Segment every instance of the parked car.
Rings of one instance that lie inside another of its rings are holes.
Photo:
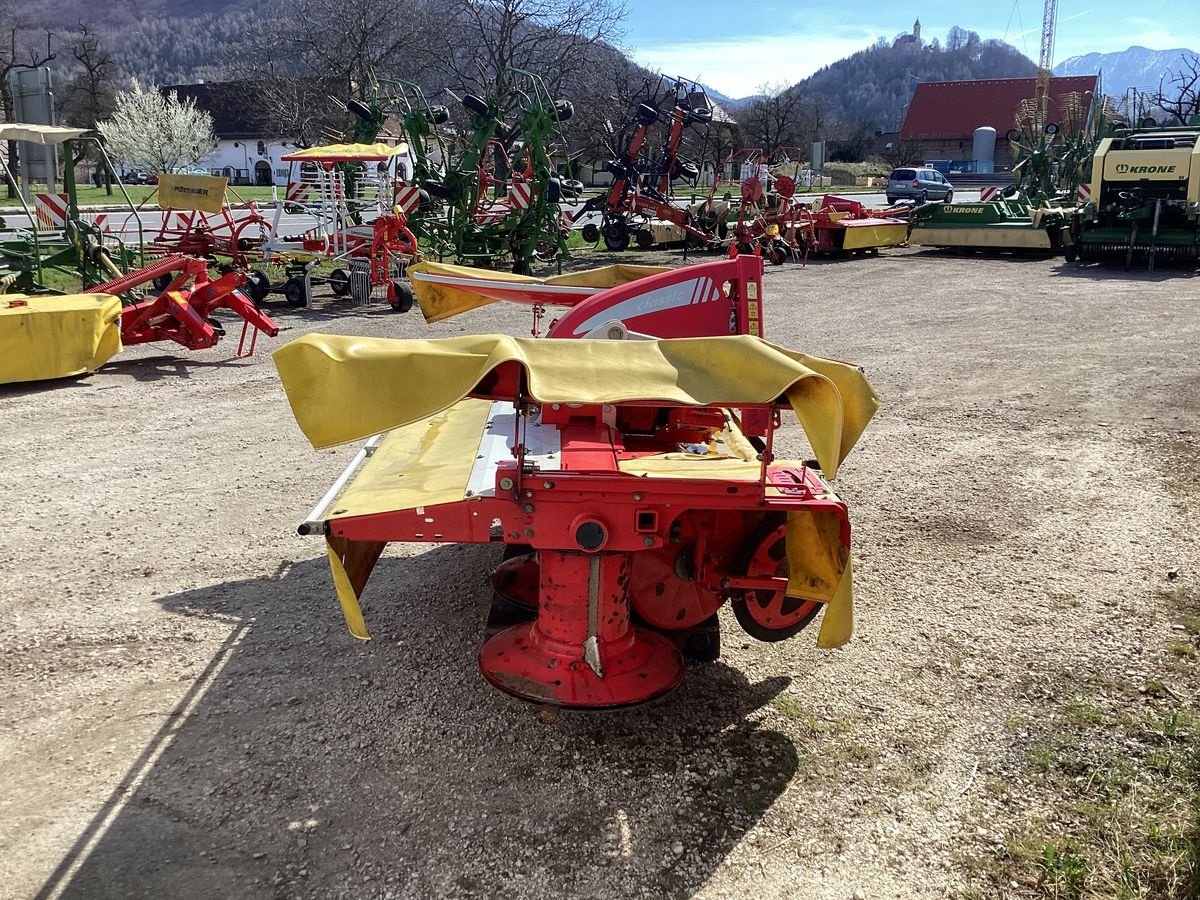
[[[953,192],[952,186],[937,170],[926,167],[907,167],[895,169],[889,176],[886,187],[887,202],[892,205],[903,199],[910,199],[922,203],[932,200],[941,200],[948,203],[952,202]]]

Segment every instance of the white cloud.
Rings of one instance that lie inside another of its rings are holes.
[[[740,98],[757,93],[762,85],[793,84],[825,66],[871,45],[878,36],[864,30],[856,34],[837,37],[825,36],[814,38],[799,33],[756,36],[744,36],[708,41],[679,42],[634,48],[631,55],[640,64],[669,74],[698,80],[731,97]]]

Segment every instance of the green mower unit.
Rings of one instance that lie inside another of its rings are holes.
[[[939,248],[971,248],[975,249],[1029,251],[1056,254],[1062,250],[1069,225],[1070,210],[1044,203],[1037,206],[1010,187],[1011,195],[988,201],[956,203],[931,203],[915,208],[910,215],[909,241],[911,245]]]

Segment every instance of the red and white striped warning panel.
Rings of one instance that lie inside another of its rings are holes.
[[[992,186],[982,188],[980,192],[980,199],[982,203],[999,199],[1000,191],[999,187]]]
[[[109,220],[108,214],[104,213],[100,213],[86,217],[90,224],[102,233],[112,233],[114,230]]]
[[[296,182],[288,184],[286,195],[287,200],[297,202],[307,200],[309,196],[310,189],[312,185],[306,182]]]
[[[1076,200],[1080,203],[1085,203],[1085,204],[1091,200],[1091,186],[1087,183],[1082,183],[1078,185],[1076,192]]]
[[[66,224],[68,200],[67,195],[63,194],[35,194],[35,216],[38,221],[38,230],[52,230],[64,228]]]
[[[515,182],[510,185],[509,192],[509,199],[513,207],[517,209],[527,209],[530,207],[532,198],[532,185],[522,182]]]
[[[420,198],[420,188],[416,186],[401,186],[397,188],[395,196],[395,206],[399,207],[401,211],[408,213],[413,211],[419,206]]]

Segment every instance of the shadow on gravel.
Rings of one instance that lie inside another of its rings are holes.
[[[66,389],[88,388],[94,386],[88,383],[90,372],[76,376],[27,382],[19,382],[0,384],[0,400],[8,398],[17,398]]]
[[[782,677],[755,684],[721,662],[692,667],[679,691],[649,705],[605,714],[561,714],[553,725],[541,724],[534,709],[487,686],[474,661],[491,597],[482,577],[500,560],[498,548],[446,544],[414,557],[382,559],[367,592],[367,619],[376,640],[359,644],[344,633],[323,558],[288,564],[271,577],[224,583],[163,598],[160,602],[174,613],[229,623],[230,636],[174,710],[161,710],[165,724],[38,895],[78,898],[200,896],[547,896],[689,896],[704,884],[734,846],[789,784],[800,762],[792,741],[746,718],[788,685]]]
[[[125,375],[139,382],[153,383],[168,378],[191,379],[193,370],[216,369],[247,366],[252,361],[232,356],[228,359],[216,360],[203,360],[189,354],[181,347],[179,356],[167,355],[132,358],[116,359],[104,364],[97,372],[107,375]]]
[[[1140,260],[1135,259],[1129,270],[1125,270],[1121,263],[1083,265],[1061,261],[1050,271],[1053,276],[1096,281],[1110,281],[1159,282],[1200,277],[1200,270],[1193,261],[1184,262],[1160,261],[1153,272],[1148,271],[1147,264],[1144,258]]]

